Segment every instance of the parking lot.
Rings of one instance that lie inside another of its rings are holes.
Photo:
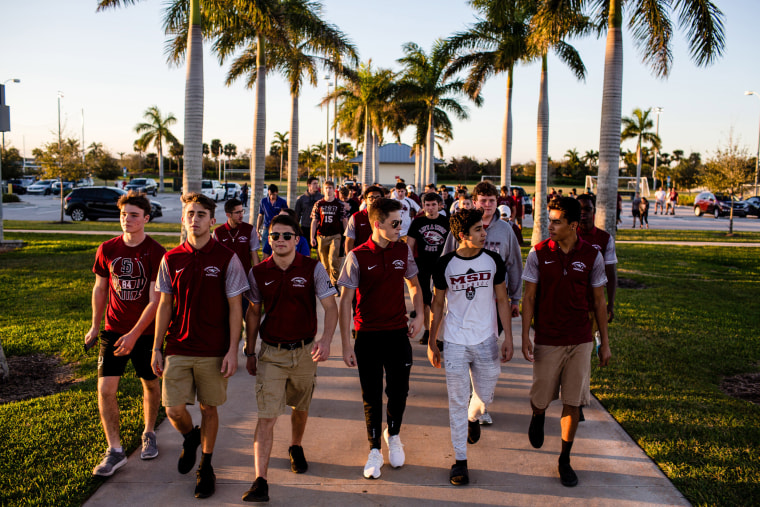
[[[7,203],[3,205],[4,219],[11,220],[57,221],[60,216],[60,201],[58,196],[23,195],[21,203]],[[728,230],[728,218],[696,217],[690,207],[680,206],[675,216],[665,215],[649,215],[650,229],[697,230]],[[151,198],[160,202],[163,208],[163,216],[155,221],[163,223],[180,223],[181,205],[178,193],[160,193],[156,198]],[[734,231],[741,232],[760,231],[760,220],[755,217],[734,218]],[[630,228],[633,220],[629,213],[630,203],[624,203],[623,221],[620,228]],[[222,201],[217,204],[217,219],[220,223],[225,220]],[[528,225],[532,223],[532,216],[528,215],[525,221]],[[65,221],[71,221],[70,217],[65,216]],[[101,221],[116,221],[118,220],[101,219]]]

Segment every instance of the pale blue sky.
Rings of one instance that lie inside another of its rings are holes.
[[[80,137],[82,108],[85,116],[85,143],[102,142],[110,151],[132,153],[135,126],[148,106],[156,105],[165,113],[172,112],[179,119],[173,131],[181,141],[183,128],[185,69],[168,67],[163,53],[165,40],[160,26],[164,1],[146,0],[134,6],[95,14],[96,0],[32,0],[4,2],[0,24],[0,81],[20,77],[21,84],[7,83],[5,96],[11,108],[11,132],[6,133],[6,143],[27,151],[57,137],[57,90],[63,91],[62,120],[67,135]],[[705,156],[726,140],[730,131],[754,154],[757,144],[760,100],[743,95],[745,90],[760,91],[760,76],[757,53],[760,48],[760,3],[756,0],[718,1],[726,17],[726,55],[710,68],[697,68],[690,60],[680,31],[675,37],[673,72],[667,81],[655,79],[642,63],[625,30],[624,62],[623,115],[630,115],[633,108],[664,107],[659,123],[664,150],[700,151]],[[473,13],[463,0],[374,1],[324,0],[324,18],[338,25],[358,47],[362,60],[372,59],[374,65],[396,68],[402,44],[412,40],[428,50],[433,40],[463,29],[473,20]],[[550,156],[559,160],[569,148],[598,150],[605,38],[574,41],[588,69],[587,81],[579,82],[553,57],[549,62]],[[207,49],[204,57],[205,101],[204,143],[216,138],[237,144],[239,153],[252,147],[253,94],[241,84],[224,87],[225,71]],[[454,123],[454,141],[444,146],[444,157],[468,155],[481,159],[499,158],[505,95],[505,76],[492,78],[484,89],[484,107],[469,106],[470,120]],[[536,64],[518,67],[515,74],[513,163],[536,160],[536,120],[540,67]],[[300,99],[300,148],[325,140],[325,112],[317,105],[327,89],[323,80],[318,89],[307,89]],[[289,130],[290,104],[287,85],[275,74],[267,80],[267,142],[271,142],[273,132]],[[410,131],[401,140],[411,141]],[[633,149],[632,140],[622,146]]]

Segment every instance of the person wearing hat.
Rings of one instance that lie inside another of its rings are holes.
[[[497,207],[501,220],[507,222],[512,228],[514,232],[517,237],[519,245],[523,247],[524,241],[520,227],[518,227],[516,223],[511,220],[511,210],[509,206],[504,204]]]
[[[407,197],[408,197],[414,201],[421,209],[422,207],[422,202],[420,198],[415,192],[415,186],[411,184],[406,186],[407,193]]]

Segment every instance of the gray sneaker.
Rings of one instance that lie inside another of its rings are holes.
[[[127,458],[125,452],[117,452],[109,448],[102,460],[93,470],[93,475],[103,477],[111,477],[116,471],[127,463]]]
[[[140,456],[142,460],[147,460],[155,458],[158,456],[158,450],[156,436],[154,432],[151,432],[142,434],[142,447]]]
[[[478,418],[480,424],[483,425],[492,425],[493,421],[491,415],[486,411],[485,413],[481,414]]]

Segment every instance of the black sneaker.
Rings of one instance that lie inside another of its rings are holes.
[[[585,417],[583,411],[583,406],[579,407],[579,422],[583,422],[585,421]]]
[[[215,475],[212,466],[207,464],[200,467],[197,471],[197,476],[195,492],[195,498],[207,498],[214,494],[215,490]]]
[[[294,445],[289,447],[288,451],[290,459],[291,465],[291,470],[295,473],[305,473],[308,469],[308,464],[306,460],[301,446]]]
[[[561,482],[563,486],[570,487],[575,487],[578,483],[578,479],[576,474],[569,463],[559,463],[558,470],[560,477]]]
[[[195,464],[197,452],[197,449],[201,442],[200,426],[195,426],[191,431],[184,439],[182,452],[178,461],[178,471],[182,474],[186,474],[192,470]]]
[[[428,344],[429,334],[429,330],[425,330],[425,331],[422,337],[419,341],[420,344],[426,345]]]
[[[450,478],[450,482],[452,485],[459,486],[465,485],[469,483],[468,469],[466,464],[455,464],[451,466]]]
[[[480,438],[481,434],[480,422],[477,420],[473,421],[468,421],[468,435],[467,442],[470,444],[474,444],[478,442]]]
[[[245,493],[242,497],[242,501],[253,502],[269,502],[268,487],[267,480],[260,477],[257,477],[250,488]]]
[[[531,419],[528,434],[531,445],[537,449],[542,447],[544,440],[544,430],[545,414],[538,415],[534,414]]]

